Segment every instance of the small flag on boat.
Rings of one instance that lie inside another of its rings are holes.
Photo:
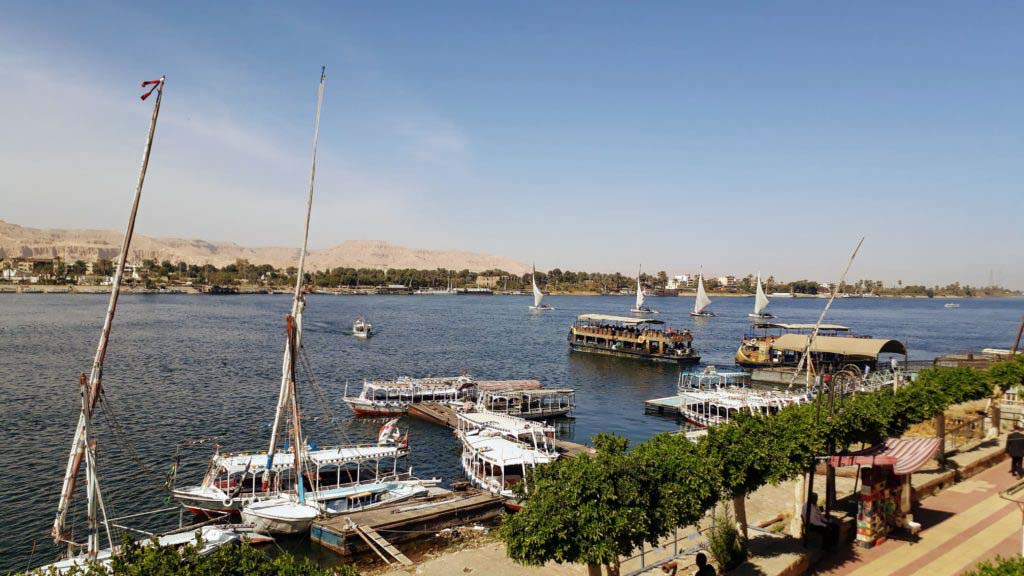
[[[156,80],[145,81],[141,83],[141,88],[145,88],[150,85],[152,87],[144,94],[140,97],[143,101],[147,99],[159,86],[161,82],[165,79],[163,78]]]
[[[394,418],[387,421],[380,429],[378,437],[378,444],[385,444],[395,440],[401,435],[397,429],[397,424],[400,418]]]

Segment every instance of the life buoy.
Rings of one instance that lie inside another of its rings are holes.
[[[226,508],[231,508],[233,504],[233,498],[229,496],[224,500],[222,501],[222,505]]]

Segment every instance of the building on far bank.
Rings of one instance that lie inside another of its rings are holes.
[[[671,277],[665,287],[670,290],[676,290],[689,288],[693,288],[696,283],[697,276],[692,274],[679,274]]]
[[[502,276],[477,276],[476,281],[476,285],[480,287],[493,288],[498,287],[502,279]]]
[[[737,284],[735,276],[729,275],[716,278],[717,281],[720,287],[725,288],[734,288]]]

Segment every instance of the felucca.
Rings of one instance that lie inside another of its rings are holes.
[[[645,296],[641,282],[641,268],[638,268],[637,286],[636,293],[636,299],[634,308],[629,311],[635,314],[651,314],[655,312],[645,305]]]
[[[51,533],[57,544],[67,544],[67,553],[65,559],[37,568],[44,573],[64,573],[94,562],[108,567],[117,551],[99,483],[96,456],[96,437],[93,433],[92,417],[97,406],[104,401],[102,382],[104,362],[132,237],[160,109],[165,78],[142,83],[143,88],[150,87],[143,100],[156,91],[156,96],[139,175],[129,217],[112,283],[110,298],[89,378],[82,374],[80,378],[81,408],[69,456],[57,511]],[[220,527],[205,526],[195,530],[188,530],[156,537],[157,544],[173,546],[194,542],[197,534],[203,539],[203,553],[209,552],[221,545],[238,540],[240,536],[231,530]],[[84,544],[75,543],[66,521],[82,462],[85,464],[88,536]],[[107,537],[108,548],[100,548],[101,534]]]
[[[764,291],[761,281],[760,275],[758,272],[757,279],[754,309],[754,312],[747,315],[752,318],[763,319],[768,319],[775,318],[775,316],[764,311],[769,304],[769,300]]]
[[[711,304],[711,301],[707,294],[704,286],[702,274],[698,278],[698,286],[695,301],[694,308],[690,315],[696,317],[712,317],[716,314],[705,309]]]
[[[529,309],[537,311],[553,310],[553,307],[543,304],[542,302],[544,295],[539,288],[536,281],[536,269],[534,264],[533,268],[532,279],[532,288],[534,300],[534,304]]]

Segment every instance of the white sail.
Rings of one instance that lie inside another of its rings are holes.
[[[537,285],[536,280],[536,270],[534,265],[532,279],[532,287],[534,299],[534,306],[535,308],[540,306],[543,298],[543,294]]]
[[[700,275],[699,278],[697,291],[694,308],[694,314],[700,314],[707,306],[712,303],[705,290],[702,275]]]
[[[756,315],[760,315],[769,304],[769,300],[764,291],[759,274],[758,273],[757,280],[754,313]]]
[[[645,295],[641,283],[641,276],[639,270],[638,273],[635,309],[638,310],[642,310],[645,300]]]

